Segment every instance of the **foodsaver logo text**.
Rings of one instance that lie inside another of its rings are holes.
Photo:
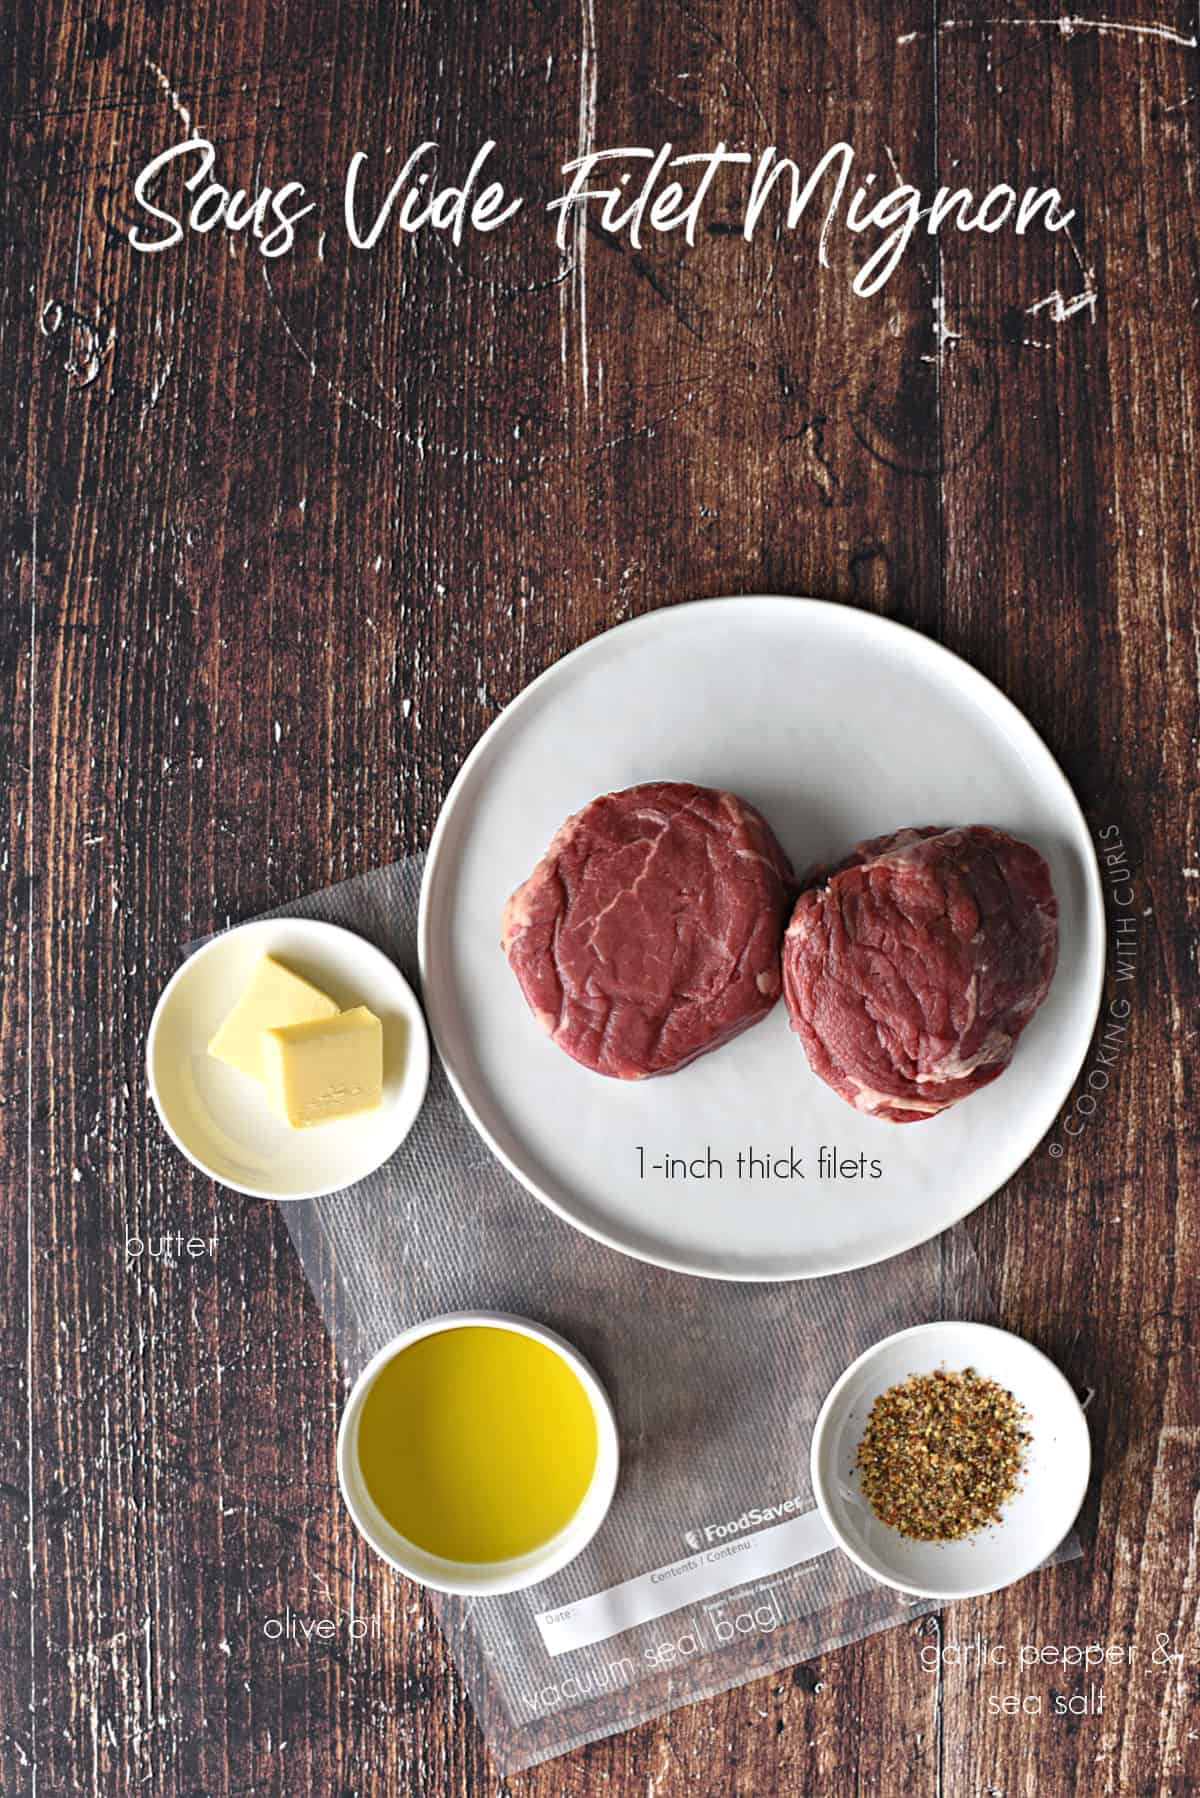
[[[730,1537],[779,1521],[810,1508],[801,1495],[795,1495],[770,1506],[748,1508],[736,1519],[705,1524],[702,1528],[684,1530],[684,1539],[689,1549],[696,1553],[705,1546],[726,1540]]]

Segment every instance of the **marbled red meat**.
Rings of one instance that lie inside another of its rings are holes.
[[[561,827],[533,873],[513,895],[505,910],[500,941],[532,1012],[557,1045],[581,1064],[606,1075],[628,1080],[673,1072],[755,1024],[771,1010],[781,991],[780,946],[795,883],[787,857],[757,809],[730,793],[684,783],[651,782],[595,799]]]
[[[1008,1066],[1019,1036],[1047,994],[1058,957],[1058,909],[1046,862],[1033,847],[986,825],[948,829],[932,826],[905,830],[864,843],[819,884],[801,893],[786,933],[783,952],[784,991],[789,1014],[815,1072],[859,1111],[893,1122],[914,1122],[934,1115],[991,1082]]]

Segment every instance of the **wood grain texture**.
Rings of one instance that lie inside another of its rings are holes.
[[[1200,1783],[1197,1742],[1196,1077],[1198,530],[1200,52],[1194,7],[1117,5],[1065,29],[1033,5],[791,5],[782,0],[437,6],[205,0],[186,12],[143,0],[47,9],[18,0],[0,18],[2,565],[0,668],[7,711],[0,1135],[5,1172],[0,1470],[0,1792],[115,1794],[667,1795],[1187,1793]],[[756,590],[821,593],[928,629],[1000,682],[1060,755],[1095,829],[1118,825],[1137,893],[1136,1004],[1103,1100],[1058,1162],[1043,1149],[974,1223],[1004,1317],[1092,1387],[1097,1472],[1082,1523],[1086,1557],[1003,1595],[845,1649],[500,1784],[421,1598],[361,1548],[337,1502],[332,1443],[343,1390],[280,1219],[191,1175],[148,1115],[140,1058],[152,1002],[190,937],[424,846],[449,779],[495,711],[558,655],[618,619],[691,596]],[[129,250],[132,175],[190,127],[212,137],[229,184],[304,178],[332,219],[348,156],[437,138],[446,167],[463,169],[486,134],[515,184],[545,198],[583,144],[778,145],[805,167],[842,137],[882,179],[1056,181],[1080,213],[1069,237],[918,239],[882,295],[855,300],[845,238],[818,267],[816,223],[743,246],[717,208],[696,249],[629,250],[594,230],[573,231],[565,258],[541,226],[451,247],[393,242],[358,258],[336,230],[272,264],[216,233],[155,257]],[[1142,1665],[1105,1681],[1102,1717],[993,1718],[988,1695],[1074,1685],[1047,1668],[1012,1679],[923,1671],[919,1649],[981,1633],[995,1640],[1136,1641]],[[269,1643],[265,1619],[349,1610],[380,1620],[381,1645]],[[126,1239],[172,1229],[218,1238],[216,1263],[127,1265]],[[1187,1661],[1152,1665],[1159,1630]]]

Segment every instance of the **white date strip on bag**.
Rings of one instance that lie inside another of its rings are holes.
[[[785,1522],[758,1531],[736,1541],[707,1547],[677,1562],[656,1568],[562,1607],[534,1616],[548,1654],[555,1656],[595,1644],[621,1632],[753,1580],[790,1569],[831,1550],[836,1544],[819,1513],[815,1509]]]

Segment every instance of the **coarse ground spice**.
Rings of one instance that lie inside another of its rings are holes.
[[[999,1520],[1002,1507],[1016,1493],[1030,1436],[1024,1426],[1029,1417],[1011,1393],[969,1367],[959,1372],[939,1371],[911,1377],[880,1395],[874,1402],[855,1458],[862,1490],[877,1518],[907,1537],[929,1541],[958,1541]]]

